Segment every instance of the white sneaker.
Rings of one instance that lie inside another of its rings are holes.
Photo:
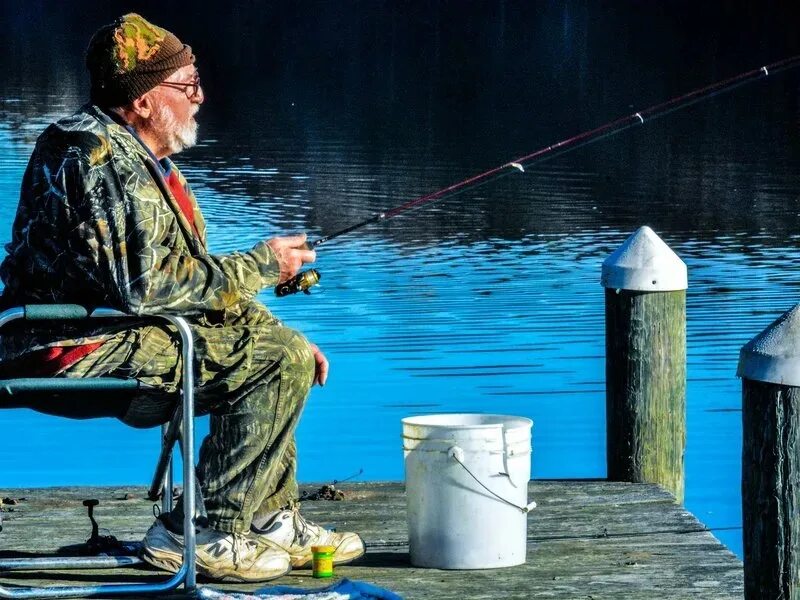
[[[296,568],[307,566],[312,562],[312,546],[333,546],[335,550],[333,564],[342,564],[351,562],[365,553],[364,542],[358,534],[350,532],[339,533],[327,530],[305,519],[299,512],[299,506],[295,505],[292,509],[281,510],[267,520],[261,527],[251,526],[251,530],[258,538],[268,540],[284,549],[291,558],[291,567]]]
[[[271,580],[286,574],[291,570],[290,558],[286,551],[267,540],[248,535],[227,533],[208,528],[199,530],[196,536],[196,565],[198,574],[217,581],[257,582]],[[183,551],[183,537],[173,533],[167,529],[159,518],[148,531],[143,541],[142,558],[154,566],[173,573],[177,572],[182,563]]]

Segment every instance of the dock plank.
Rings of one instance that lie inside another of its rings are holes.
[[[337,575],[373,583],[393,590],[410,599],[592,598],[639,599],[672,598],[723,599],[743,597],[742,563],[690,513],[674,502],[672,496],[657,486],[599,481],[532,481],[529,492],[538,504],[528,521],[528,559],[526,565],[498,570],[454,571],[415,568],[409,564],[403,484],[394,483],[344,484],[345,501],[303,502],[303,514],[322,525],[361,532],[368,546],[368,554],[356,564],[336,568]],[[16,505],[3,507],[4,528],[0,535],[0,556],[27,556],[53,553],[64,547],[86,540],[91,530],[81,500],[92,497],[101,500],[94,512],[101,528],[123,540],[140,540],[153,518],[151,504],[144,499],[145,489],[134,487],[60,488],[0,491],[0,497],[27,498]],[[158,572],[137,568],[112,572],[90,571],[52,574],[20,573],[3,574],[2,585],[70,584],[124,580],[156,580]],[[307,587],[325,585],[311,577],[309,571],[296,571],[274,583]],[[213,585],[225,589],[254,590],[258,585]]]

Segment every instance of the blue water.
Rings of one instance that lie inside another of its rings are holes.
[[[312,392],[298,431],[300,480],[328,481],[358,474],[361,480],[403,479],[400,418],[423,413],[476,411],[522,415],[534,419],[533,478],[603,477],[605,473],[604,326],[600,263],[640,225],[651,225],[689,266],[686,506],[741,556],[740,471],[741,434],[740,383],[735,376],[739,347],[797,302],[800,232],[797,79],[788,75],[718,99],[433,206],[320,247],[317,265],[324,278],[313,296],[276,299],[267,291],[260,298],[285,322],[301,330],[327,353],[331,363],[329,384]],[[202,145],[176,158],[200,198],[213,251],[241,250],[272,235],[305,230],[313,238],[512,158],[700,85],[784,57],[795,43],[780,15],[740,15],[720,1],[700,10],[694,25],[676,29],[685,2],[659,9],[632,3],[612,11],[574,2],[552,3],[538,11],[523,3],[476,4],[463,9],[446,2],[399,6],[353,2],[335,14],[294,7],[265,12],[253,7],[186,23],[168,9],[163,23],[185,34],[198,55],[209,99],[200,114]],[[82,19],[54,3],[39,19],[20,9],[8,17],[13,48],[0,64],[0,243],[8,241],[20,178],[36,136],[47,123],[81,104],[86,81],[79,58],[91,30],[118,12],[111,6]],[[22,410],[1,412],[0,486],[148,483],[157,453],[157,431],[135,431],[109,420],[68,422]],[[207,35],[214,26],[237,33],[234,40]],[[263,20],[274,34],[251,44]],[[734,23],[740,37],[728,39],[725,28]],[[47,38],[53,54],[32,42]]]

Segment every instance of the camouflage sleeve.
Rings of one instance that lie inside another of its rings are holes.
[[[261,242],[249,251],[217,255],[210,254],[197,256],[180,253],[163,246],[145,246],[139,255],[133,259],[141,274],[130,282],[127,291],[127,311],[137,314],[149,314],[170,312],[184,314],[195,312],[220,311],[231,308],[253,298],[263,288],[276,285],[278,281],[278,268],[274,253],[265,242]]]
[[[48,195],[65,197],[74,212],[70,220],[75,224],[69,236],[69,260],[86,281],[95,281],[104,292],[110,306],[135,314],[173,313],[186,314],[226,310],[252,298],[265,287],[277,284],[280,269],[274,254],[266,242],[260,242],[249,251],[215,255],[190,253],[183,238],[178,222],[151,178],[137,175],[134,170],[126,171],[127,179],[124,183],[107,152],[95,148],[88,154],[84,152],[73,160],[66,159],[51,179]]]

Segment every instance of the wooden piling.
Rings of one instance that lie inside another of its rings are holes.
[[[800,479],[800,304],[782,316],[742,348],[737,374],[742,378],[743,434],[742,461],[742,499],[745,599],[780,598],[786,600],[800,600],[800,491],[797,484]]]
[[[642,227],[604,262],[602,282],[605,288],[606,328],[606,381],[607,477],[613,481],[659,484],[674,495],[678,503],[683,503],[684,483],[686,357],[685,292],[687,285],[686,266],[664,242],[648,227]]]

